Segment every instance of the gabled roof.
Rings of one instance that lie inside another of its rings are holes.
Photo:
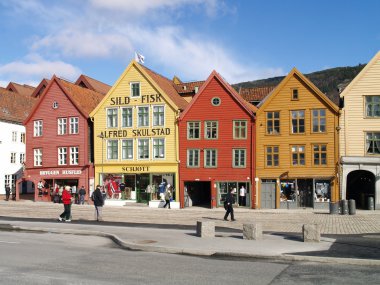
[[[353,87],[367,72],[376,62],[380,61],[380,52],[379,50],[376,54],[370,61],[348,85],[342,92],[340,95],[340,97],[344,97]]]
[[[22,94],[6,90],[5,88],[0,88],[0,121],[12,122],[17,124],[21,124],[28,116],[37,100],[29,95]]]
[[[36,87],[34,91],[31,95],[33,97],[40,97],[42,94],[44,90],[48,85],[50,81],[49,79],[44,79],[46,78],[42,79],[38,86]]]
[[[234,88],[227,83],[220,74],[213,70],[212,72],[201,88],[188,105],[184,112],[180,115],[180,119],[183,119],[192,107],[194,103],[198,100],[199,96],[202,96],[202,94],[207,87],[210,83],[213,78],[214,78],[220,82],[221,84],[230,94],[246,111],[249,114],[253,117],[255,112],[257,111],[257,108],[247,102],[236,92]]]
[[[30,114],[24,122],[25,125],[30,119],[35,111],[36,111],[46,95],[49,91],[53,83],[56,83],[72,103],[84,117],[88,118],[90,113],[100,102],[103,98],[104,94],[99,93],[83,87],[76,85],[65,80],[59,78],[54,75],[50,81],[48,85],[40,97],[37,104],[33,108]]]
[[[289,80],[295,75],[317,95],[323,101],[333,110],[338,113],[339,109],[337,105],[336,105],[324,94],[308,79],[300,72],[294,67],[285,78],[281,81],[279,85],[277,85],[275,89],[273,89],[271,93],[266,96],[258,105],[259,110],[258,108],[257,114],[261,113],[270,103],[273,99],[280,91]]]
[[[136,62],[135,60],[132,60],[122,74],[115,83],[107,94],[112,94],[113,90],[117,87],[132,67],[134,67],[146,77],[148,81],[154,85],[159,91],[167,95],[170,104],[175,105],[178,109],[183,110],[187,107],[188,102],[180,96],[176,90],[172,81],[165,77]],[[108,96],[105,96],[95,109],[91,112],[90,116],[93,117],[102,105]]]
[[[267,86],[263,87],[256,87],[246,88],[242,87],[239,89],[239,93],[243,98],[244,99],[249,102],[256,101],[261,101],[277,86]]]
[[[33,92],[35,88],[35,87],[25,84],[22,85],[14,82],[10,82],[7,86],[6,89],[9,91],[18,93],[24,95],[26,95],[30,96]]]
[[[92,78],[83,74],[79,76],[80,77],[76,80],[75,84],[92,90],[105,95],[111,88],[111,86],[102,82]]]

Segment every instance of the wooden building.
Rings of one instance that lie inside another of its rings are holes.
[[[340,96],[343,103],[339,123],[340,128],[341,182],[341,191],[343,199],[355,199],[357,208],[366,209],[371,208],[380,209],[380,51],[372,59],[343,91]]]
[[[338,169],[338,107],[331,101],[312,83],[296,69],[294,68],[270,94],[258,105],[256,128],[256,177],[258,192],[256,203],[261,208],[288,208],[301,207],[328,208],[329,202],[339,200]]]
[[[169,185],[173,188],[175,201],[179,201],[178,183],[179,175],[178,170],[179,166],[178,147],[178,129],[177,120],[181,110],[184,110],[187,105],[187,101],[179,95],[172,81],[136,62],[132,61],[125,70],[102,101],[91,114],[94,122],[95,172],[96,183],[105,186],[109,192],[122,190],[121,200],[128,200],[136,202],[149,202],[152,207],[157,207],[160,203],[159,194]]]
[[[242,206],[255,208],[254,181],[254,155],[255,121],[254,112],[258,109],[244,100],[217,72],[213,71],[180,117],[179,122],[180,166],[180,196],[181,208],[193,205],[200,205],[213,208],[223,205],[224,198],[230,188],[238,190],[235,195],[239,196],[239,190],[245,191],[243,198],[235,200]]]
[[[50,201],[52,192],[57,186],[70,185],[74,190],[84,186],[87,190],[87,195],[94,187],[94,172],[92,148],[92,123],[89,118],[89,114],[103,98],[102,94],[90,90],[53,76],[24,123],[26,130],[26,162],[24,174],[24,179],[33,182],[36,188],[39,181],[44,182],[44,191],[35,191],[35,200]]]

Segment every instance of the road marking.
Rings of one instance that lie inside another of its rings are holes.
[[[18,244],[21,242],[16,242],[2,241],[0,239],[0,243],[4,243],[13,244]]]

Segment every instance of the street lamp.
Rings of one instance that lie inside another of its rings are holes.
[[[99,138],[101,138],[102,142],[102,161],[101,174],[101,178],[103,178],[103,172],[104,156],[104,136],[102,132],[101,134],[96,136]],[[102,180],[102,184],[103,186],[103,182]]]

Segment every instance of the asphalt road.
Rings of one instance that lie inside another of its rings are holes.
[[[233,260],[229,259],[204,258],[123,250],[119,248],[108,239],[98,237],[45,233],[0,232],[0,284],[7,284],[174,284],[343,284],[377,284],[380,279],[380,267],[368,267],[312,263],[255,261],[238,259]]]

